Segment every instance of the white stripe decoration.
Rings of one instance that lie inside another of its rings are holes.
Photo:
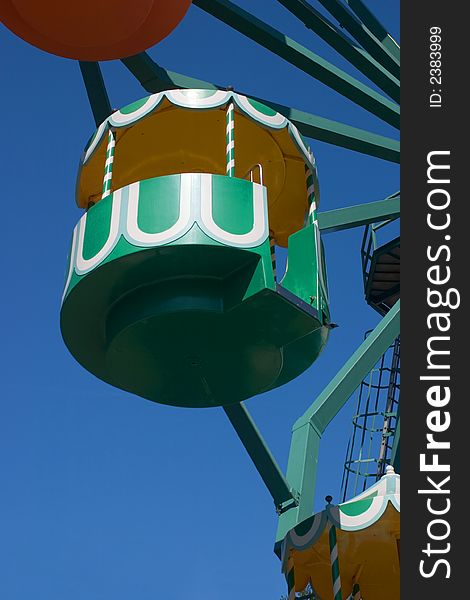
[[[234,133],[234,105],[231,101],[227,108],[226,115],[226,175],[230,177],[235,177],[235,166]]]
[[[111,192],[112,176],[113,166],[115,147],[116,138],[114,130],[110,127],[108,134],[108,143],[107,147],[102,191],[102,199],[109,195]]]
[[[181,174],[179,205],[179,215],[177,221],[169,228],[164,231],[152,233],[142,231],[138,224],[138,215],[140,182],[133,183],[129,187],[127,222],[127,229],[124,233],[126,239],[131,243],[141,247],[146,246],[151,247],[170,243],[185,234],[190,229],[193,224],[195,219],[192,215],[191,191],[192,187],[192,174]]]
[[[259,184],[252,184],[253,194],[253,224],[252,228],[249,232],[242,234],[237,234],[231,233],[223,229],[216,224],[213,217],[212,174],[200,174],[201,180],[201,203],[200,205],[201,217],[199,224],[202,230],[212,238],[224,244],[228,244],[233,246],[246,248],[259,246],[269,235],[267,211],[267,204],[265,192],[265,188]]]
[[[339,562],[337,538],[336,533],[336,529],[332,521],[328,518],[328,532],[330,552],[330,558],[334,600],[343,600],[341,586],[340,569]],[[327,509],[329,509],[332,497],[327,495],[326,500],[328,502]]]
[[[86,260],[83,255],[85,232],[88,213],[84,214],[77,225],[78,231],[78,236],[75,269],[78,275],[83,275],[98,265],[111,253],[119,238],[119,230],[121,207],[121,200],[122,188],[114,193],[113,198],[109,233],[106,242],[96,255]]]

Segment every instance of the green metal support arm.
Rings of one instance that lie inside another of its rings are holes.
[[[237,404],[224,406],[224,410],[236,432],[248,453],[271,495],[274,501],[277,511],[281,512],[286,504],[290,506],[296,505],[296,501],[282,472],[255,424],[252,418],[244,405],[241,403]]]
[[[277,0],[310,29],[318,35],[386,93],[395,101],[399,103],[400,99],[400,82],[392,75],[364,50],[352,42],[350,38],[343,33],[324,17],[320,12],[316,10],[305,0]]]
[[[96,62],[88,62],[80,61],[79,64],[90,104],[97,127],[111,114],[112,110],[99,64]]]
[[[330,63],[228,0],[192,0],[194,4],[287,61],[328,86],[396,128],[400,127],[400,111],[397,105]]]
[[[286,476],[291,488],[298,491],[298,505],[289,509],[280,515],[277,536],[277,542],[283,539],[288,531],[311,515],[313,510],[319,447],[321,438],[327,426],[340,410],[393,341],[399,334],[400,310],[399,300],[353,354],[304,414],[293,425],[291,445]]]
[[[400,159],[399,142],[373,133],[302,111],[255,97],[258,100],[288,117],[298,128],[303,135],[321,141],[339,146],[391,162],[399,163]],[[163,69],[145,52],[122,60],[123,63],[149,93],[154,93],[168,89],[181,88],[226,89],[226,87],[217,85],[201,80],[189,77]]]
[[[320,3],[334,16],[341,26],[345,28],[369,53],[393,75],[398,79],[400,76],[400,65],[399,61],[369,30],[362,22],[351,13],[348,7],[338,0],[319,0]]]
[[[364,3],[360,0],[345,0],[349,6],[376,38],[378,38],[391,54],[398,60],[400,59],[400,48],[396,41],[392,37]]]
[[[396,196],[392,198],[374,202],[322,212],[318,215],[319,228],[323,234],[330,233],[361,226],[389,219],[393,219],[400,216],[400,196]]]
[[[166,70],[155,62],[147,52],[142,53],[126,58],[120,60],[126,67],[139,81],[147,92],[154,93],[171,89],[182,89],[186,88],[199,89],[226,89],[225,87],[219,86],[206,81],[190,77]]]

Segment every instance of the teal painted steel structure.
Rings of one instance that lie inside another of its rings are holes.
[[[396,128],[399,128],[399,109],[397,105],[311,51],[296,42],[228,0],[194,0],[194,4],[221,20],[225,23],[287,61],[315,78]]]
[[[327,211],[319,213],[319,226],[322,233],[325,234],[365,225],[379,221],[398,218],[400,214],[400,195],[392,198],[375,202]]]
[[[318,0],[337,20],[362,46],[373,57],[396,77],[399,78],[400,72],[400,67],[399,60],[394,53],[384,46],[380,40],[376,38],[360,19],[356,18],[344,4],[338,0]]]
[[[399,61],[400,57],[400,48],[395,40],[389,34],[384,27],[361,0],[345,0],[345,1],[375,37],[379,39],[385,48]]]
[[[279,514],[288,507],[296,506],[298,502],[285,477],[244,404],[243,403],[225,406],[224,410],[231,423],[253,462],[270,493],[274,501],[276,509]]]
[[[318,35],[387,94],[397,103],[400,99],[400,85],[398,79],[392,75],[378,62],[359,46],[355,44],[339,29],[326,19],[323,15],[304,0],[277,0],[310,29]]]

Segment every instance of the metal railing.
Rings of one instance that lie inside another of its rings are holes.
[[[250,179],[249,179],[252,183],[256,181],[254,181],[254,173],[256,169],[258,169],[259,177],[259,181],[255,182],[260,184],[263,185],[263,168],[261,164],[262,163],[256,163],[244,174],[243,179],[247,179],[249,175]]]
[[[374,252],[382,245],[378,239],[378,232],[381,232],[382,228],[397,220],[395,219],[389,219],[382,222],[370,224],[365,227],[365,229],[361,247],[361,258],[364,288],[365,290],[366,288],[370,272],[370,269]]]

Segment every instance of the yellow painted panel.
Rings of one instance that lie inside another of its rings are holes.
[[[379,521],[368,528],[352,532],[337,530],[340,572],[344,599],[350,594],[355,580],[359,583],[364,600],[398,600],[400,596],[400,569],[397,542],[400,536],[399,527],[399,514],[390,503]],[[310,580],[322,600],[333,600],[331,567],[329,553],[328,531],[326,527],[319,540],[311,547],[301,552],[295,550],[291,551],[294,562],[296,591],[304,590]]]
[[[116,144],[113,168],[112,189],[118,189],[133,182],[163,175],[188,172],[225,173],[225,108],[206,110],[182,109],[166,101],[157,111],[130,127],[117,130]],[[263,169],[263,183],[267,187],[270,228],[273,232],[277,245],[286,246],[288,236],[303,226],[307,205],[304,160],[286,129],[281,130],[267,129],[244,115],[237,112],[235,116],[235,176],[249,179],[249,171],[260,162]],[[101,197],[106,142],[102,142],[80,174],[78,185],[78,203],[85,209],[90,201],[97,202]],[[254,173],[254,180],[260,182],[257,169]]]

